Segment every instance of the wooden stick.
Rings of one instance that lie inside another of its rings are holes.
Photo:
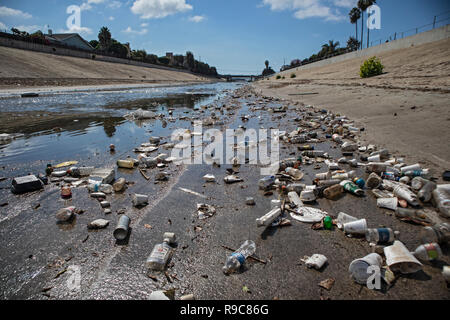
[[[248,257],[254,260],[263,264],[266,264],[266,261],[261,260],[253,256],[250,256]],[[235,251],[237,250],[231,248],[224,245],[221,246],[226,249],[234,252]]]
[[[145,174],[141,168],[139,168],[140,173],[141,173],[146,180],[150,180],[151,179],[147,176]]]

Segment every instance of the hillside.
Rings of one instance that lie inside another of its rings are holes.
[[[49,54],[0,46],[0,87],[7,88],[15,87],[19,84],[22,86],[35,86],[82,85],[118,83],[138,83],[147,82],[151,83],[166,82],[189,82],[206,81],[209,79],[184,72],[141,67],[123,64],[98,61],[80,58]]]
[[[387,148],[398,155],[404,155],[413,161],[418,161],[435,170],[438,176],[450,168],[450,146],[448,142],[450,135],[450,109],[449,105],[450,91],[450,39],[447,39],[405,49],[388,51],[377,55],[385,67],[384,74],[373,78],[363,79],[359,77],[359,67],[367,57],[353,59],[319,67],[313,67],[303,70],[289,70],[279,74],[286,79],[276,80],[276,75],[267,80],[258,81],[255,85],[263,94],[309,104],[343,114],[356,121],[365,129],[364,140],[369,143],[375,143]],[[296,78],[290,79],[292,73],[296,73]]]

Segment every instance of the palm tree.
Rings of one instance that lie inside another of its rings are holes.
[[[270,68],[269,67],[269,61],[267,60],[265,61],[266,69]]]
[[[98,36],[100,47],[103,51],[107,51],[110,47],[112,43],[111,33],[107,27],[102,27],[99,32]]]
[[[349,12],[350,22],[353,24],[355,24],[356,34],[356,39],[358,39],[358,21],[361,17],[361,11],[359,8],[355,7]]]
[[[368,4],[368,0],[358,0],[357,6],[361,11],[362,24],[361,29],[361,48],[362,50],[363,42],[364,24],[364,13],[369,6]]]
[[[358,50],[360,43],[357,39],[357,38],[352,37],[351,36],[347,42],[347,48],[352,51]]]
[[[366,0],[368,4],[368,7],[367,8],[371,6],[376,3],[376,0]],[[367,41],[367,49],[369,46],[369,39],[370,33],[370,29],[368,26]]]

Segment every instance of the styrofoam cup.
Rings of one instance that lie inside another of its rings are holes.
[[[353,234],[358,234],[365,235],[365,234],[367,230],[367,224],[366,219],[362,219],[358,220],[346,223],[343,225],[345,234],[346,233]]]

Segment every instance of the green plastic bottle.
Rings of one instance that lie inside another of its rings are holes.
[[[323,221],[324,227],[325,229],[330,230],[331,230],[333,224],[332,222],[332,218],[330,216],[326,216]]]

